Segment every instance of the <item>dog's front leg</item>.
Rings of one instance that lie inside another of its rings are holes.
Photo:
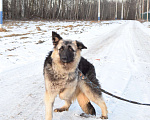
[[[65,105],[60,108],[56,108],[54,111],[55,112],[59,112],[68,111],[69,108],[72,102],[71,102],[73,99],[75,92],[76,86],[74,87],[64,89],[61,93],[60,91],[59,95],[60,99],[65,100]]]
[[[45,95],[45,102],[46,114],[45,119],[48,120],[52,120],[53,114],[53,105],[55,98],[57,95],[57,93],[52,93],[46,90]]]

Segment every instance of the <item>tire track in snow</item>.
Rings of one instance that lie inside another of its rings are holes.
[[[145,100],[146,99],[150,100],[149,99],[146,94],[142,95],[144,91],[140,92],[141,89],[143,89],[143,86],[147,86],[147,82],[144,80],[142,85],[140,79],[147,79],[150,80],[148,73],[147,72],[146,78],[141,77],[140,75],[141,70],[139,70],[142,65],[138,65],[141,63],[138,58],[138,56],[142,58],[141,54],[137,54],[137,52],[140,47],[142,49],[146,46],[143,42],[143,37],[145,37],[145,35],[140,29],[136,27],[138,23],[135,21],[128,21],[128,22],[120,26],[109,34],[107,33],[103,35],[98,37],[99,41],[93,45],[87,53],[88,59],[90,55],[92,57],[94,56],[102,58],[101,62],[102,62],[101,66],[102,70],[97,70],[96,74],[97,73],[100,73],[102,77],[101,77],[97,74],[100,81],[102,80],[103,81],[102,88],[109,90],[108,84],[111,84],[111,89],[113,85],[115,89],[116,90],[110,90],[111,92],[128,99],[135,100],[142,100],[137,98],[141,96],[143,95]],[[148,119],[149,115],[148,116],[149,111],[144,113],[143,111],[148,109],[146,107],[133,105],[128,103],[117,100],[106,95],[103,95],[106,97],[109,113],[110,111],[109,117],[111,120],[115,120],[122,119],[122,120],[133,119],[139,120],[144,117],[146,119]],[[144,57],[148,60],[150,54],[146,54],[147,57]],[[148,43],[146,49],[150,50],[149,49],[149,44]],[[139,42],[137,46],[135,46],[135,42]],[[146,62],[146,66],[150,66],[148,62]],[[147,87],[145,91],[150,91]],[[111,74],[113,71],[114,75],[112,77]],[[140,110],[142,111],[142,115],[140,114]],[[145,53],[145,51],[143,51],[143,56]],[[149,36],[145,39],[145,40],[149,38]],[[144,72],[147,69],[143,69]],[[135,90],[138,89],[138,86],[140,90]],[[96,63],[95,67],[95,69],[97,65]],[[134,87],[134,89],[130,88]],[[139,79],[139,81],[136,80]],[[149,70],[148,68],[147,71]],[[120,74],[122,75],[117,75]],[[114,80],[117,79],[119,80]]]
[[[98,40],[89,47],[91,48],[88,48],[88,52],[85,53],[85,56],[87,53],[89,57],[89,54],[94,55],[92,54],[96,54],[104,50],[106,49],[104,48],[107,48],[110,44],[114,43],[113,42],[118,36],[122,30],[122,27],[126,25],[126,23],[124,23],[122,24],[116,28],[115,29],[111,29],[111,30],[104,33],[105,34],[100,34],[100,35],[92,39],[94,39]],[[113,48],[111,47],[110,47],[111,49]]]
[[[119,80],[112,80],[116,78],[117,77],[109,76],[110,73],[114,72],[114,76],[116,74],[117,76],[118,72],[123,71],[124,73],[124,75],[119,77],[118,79],[126,79],[123,86],[122,86],[121,90],[117,91],[117,87],[116,89],[115,87],[115,91],[113,90],[111,91],[118,92],[120,93],[118,94],[122,94],[122,93],[126,87],[128,85],[131,78],[131,75],[127,62],[126,65],[121,65],[123,64],[119,62],[120,65],[117,65],[117,68],[116,65],[119,60],[120,62],[120,58],[121,56],[121,61],[126,61],[126,60],[128,56],[128,51],[126,51],[125,47],[129,48],[127,44],[126,46],[126,42],[122,36],[124,36],[125,38],[124,29],[127,25],[128,26],[129,23],[127,22],[120,26],[110,32],[98,37],[97,43],[91,47],[87,53],[88,59],[91,54],[92,59],[94,55],[98,57],[102,58],[102,63],[104,63],[104,67],[107,66],[106,69],[98,70],[95,71],[97,71],[96,73],[105,74],[104,77],[99,77],[99,74],[97,74],[100,81],[104,81],[101,83],[103,83],[102,88],[109,90],[107,86],[109,83],[107,83],[104,86],[105,82],[109,81],[110,83],[111,85],[111,81],[108,80],[117,81]],[[116,99],[110,97],[106,95],[103,96],[106,96],[109,111],[113,111],[115,109],[116,105]],[[119,86],[119,84],[114,84],[113,82],[112,86],[114,85],[115,86]],[[120,69],[118,66],[123,66],[121,70]],[[97,69],[96,66],[98,65],[95,65],[95,68]],[[121,50],[119,49],[122,48]],[[132,56],[131,54],[130,56]],[[97,72],[99,71],[101,72]],[[103,65],[102,66],[103,68]]]
[[[129,22],[126,23],[126,24],[120,27],[121,28],[116,31],[116,33],[118,33],[113,35],[118,37],[115,38],[114,36],[114,40],[108,48],[109,49],[104,49],[108,52],[103,52],[108,56],[107,59],[108,59],[106,63],[107,64],[109,65],[105,68],[107,68],[105,71],[108,69],[108,75],[112,75],[112,76],[108,77],[113,80],[111,81],[108,80],[108,78],[105,78],[106,81],[109,81],[110,84],[112,83],[112,87],[113,85],[115,89],[116,90],[111,90],[111,92],[116,94],[122,96],[125,90],[128,85],[129,83],[130,85],[130,81],[132,78],[132,74],[131,70],[133,67],[133,65],[132,64],[135,59],[134,56],[135,56],[133,51],[132,50],[132,46],[129,45],[132,43],[126,43],[132,38],[130,38],[131,36],[126,35],[127,33],[130,34],[130,31],[127,32],[128,29],[129,31]],[[111,97],[109,97],[108,105],[110,113],[113,112],[116,107],[116,105],[118,101],[115,99]],[[107,83],[106,85],[106,90],[107,88]],[[111,73],[113,72],[114,73],[113,75]],[[112,81],[114,82],[113,84]],[[122,84],[121,82],[122,80]],[[121,75],[118,75],[119,74]],[[111,116],[110,117],[111,119]]]
[[[137,25],[141,23],[136,22],[132,22],[130,25],[131,30],[130,30],[132,38],[129,42],[128,47],[124,47],[127,48],[129,48],[130,46],[131,53],[129,53],[130,56],[129,63],[131,70],[131,77],[126,86],[126,87],[122,93],[122,95],[129,99],[141,102],[148,103],[149,103],[150,99],[150,96],[148,96],[150,89],[150,83],[148,82],[149,78],[150,65],[146,64],[141,64],[141,63],[137,57],[138,56],[144,61],[148,61],[150,56],[149,56],[150,54],[145,51],[142,51],[143,54],[139,53],[141,52],[137,50],[140,49],[146,49],[147,47],[143,44],[145,36],[145,34],[140,30],[141,29],[136,27]],[[117,105],[116,103],[116,106],[113,111],[113,113],[111,116],[111,120],[119,120],[117,119],[126,120],[128,119],[133,120],[139,120],[143,119],[145,120],[149,120],[150,116],[150,114],[149,116],[150,111],[149,107],[145,106],[140,106],[127,103],[120,101],[119,100]],[[149,37],[146,37],[146,39],[148,40]],[[137,43],[139,44],[134,44]]]

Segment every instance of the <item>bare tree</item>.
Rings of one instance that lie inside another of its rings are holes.
[[[149,19],[149,14],[148,16],[149,12],[149,0],[147,0],[147,23]]]
[[[98,18],[98,0],[3,0],[4,4],[3,9],[4,7],[4,19],[39,19],[66,20],[97,20]],[[139,19],[141,15],[141,11],[144,12],[144,7],[147,8],[146,0],[125,0],[121,1],[115,0],[101,0],[100,10],[101,18],[102,20],[115,19],[115,12],[116,14],[118,19],[121,19],[121,12],[124,18],[125,19]],[[118,2],[116,7],[116,1]]]

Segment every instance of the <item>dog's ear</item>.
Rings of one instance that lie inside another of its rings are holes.
[[[83,43],[76,40],[77,48],[81,50],[82,49],[87,49],[86,45],[85,47]]]
[[[58,34],[56,32],[52,31],[52,40],[54,47],[56,47],[60,39],[61,41],[62,37]]]

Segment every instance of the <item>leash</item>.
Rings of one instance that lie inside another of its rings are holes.
[[[118,99],[123,101],[127,101],[126,102],[135,104],[140,105],[150,106],[150,104],[142,103],[130,100],[120,97],[111,93],[104,90],[105,89],[100,88],[101,91],[106,94]]]
[[[79,74],[81,79],[82,80],[83,80],[88,84],[92,86],[92,87],[96,89],[100,92],[102,92],[113,97],[126,102],[139,105],[150,106],[150,104],[142,103],[130,100],[120,97],[109,92],[101,88],[99,87],[101,86],[98,86],[89,80],[88,80],[86,76],[85,77],[81,71],[80,72],[82,73]]]

